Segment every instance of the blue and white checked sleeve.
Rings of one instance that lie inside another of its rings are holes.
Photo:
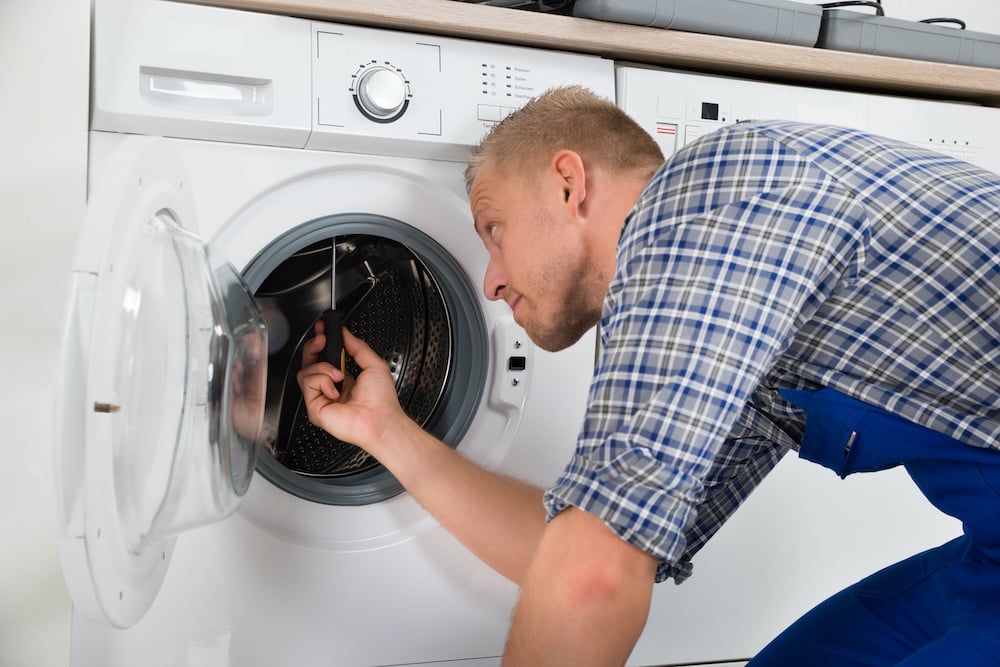
[[[709,486],[720,465],[717,460],[753,393],[799,327],[837,286],[863,263],[868,220],[864,209],[830,177],[778,143],[737,125],[690,146],[666,163],[640,198],[628,219],[619,245],[618,265],[602,312],[602,352],[590,391],[588,410],[573,459],[545,497],[550,519],[570,505],[601,517],[621,538],[662,559],[657,579],[686,574],[673,566],[692,552],[688,540]],[[714,495],[711,523],[696,530],[700,546],[749,492],[750,488],[734,493],[728,502],[724,493]],[[780,456],[772,442],[764,443],[745,481],[751,489]],[[727,447],[723,457],[736,458],[737,448]]]

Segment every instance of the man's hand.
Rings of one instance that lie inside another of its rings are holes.
[[[316,324],[317,335],[305,344],[303,351],[303,367],[296,376],[302,392],[310,421],[341,440],[363,448],[377,457],[377,453],[372,450],[383,440],[387,430],[409,420],[399,404],[394,382],[387,365],[367,344],[355,337],[345,328],[343,332],[345,350],[363,370],[356,379],[348,377],[339,369],[328,363],[319,361],[326,340],[322,321]],[[336,383],[344,381],[342,391],[337,390]]]
[[[325,342],[321,322],[317,327],[317,336],[304,346],[303,368],[297,375],[311,421],[340,439],[363,448],[382,463],[403,485],[409,493],[451,533],[496,571],[518,583],[522,581],[545,527],[545,511],[541,501],[542,490],[529,484],[494,473],[481,467],[421,428],[400,407],[393,380],[386,363],[364,343],[344,330],[345,348],[363,370],[354,380],[330,364],[318,361]],[[342,381],[344,390],[338,391],[334,383]]]

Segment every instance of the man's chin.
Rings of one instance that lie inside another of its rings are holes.
[[[557,352],[565,349],[576,343],[592,327],[583,327],[552,329],[541,331],[534,328],[526,328],[529,337],[536,346],[548,352]]]

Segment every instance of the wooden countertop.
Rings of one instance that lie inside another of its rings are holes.
[[[448,0],[180,0],[188,2],[339,22],[595,54],[618,60],[815,85],[969,101],[991,106],[1000,106],[1000,69],[973,67],[844,52],[604,22],[548,13],[527,11]]]

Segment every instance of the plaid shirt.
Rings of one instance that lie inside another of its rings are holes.
[[[545,498],[550,518],[571,504],[599,516],[622,538],[661,559],[656,581],[672,576],[679,583],[691,573],[690,559],[789,449],[798,449],[805,414],[782,400],[777,389],[830,387],[974,446],[1000,447],[1000,176],[944,155],[848,129],[786,122],[740,123],[706,136],[671,157],[651,181],[626,220],[618,248],[617,270],[605,299],[601,323],[602,352],[590,390],[587,413],[574,457]]]

